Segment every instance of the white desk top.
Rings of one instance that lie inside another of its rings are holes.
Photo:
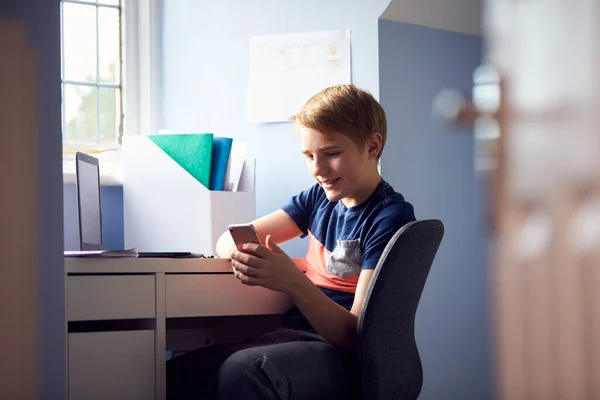
[[[65,257],[65,272],[68,274],[99,274],[162,273],[190,273],[194,274],[211,273],[233,273],[229,259],[215,258],[211,259],[203,258],[83,258]],[[306,271],[305,258],[298,258],[293,260],[301,270]]]
[[[232,273],[230,259],[174,258],[79,258],[65,257],[65,272],[68,274],[100,274],[105,273],[109,274],[114,273],[123,274],[134,273]]]

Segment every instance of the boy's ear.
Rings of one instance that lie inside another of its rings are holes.
[[[382,136],[379,132],[375,132],[370,136],[369,140],[367,144],[367,149],[370,157],[376,158],[380,152],[382,147]]]

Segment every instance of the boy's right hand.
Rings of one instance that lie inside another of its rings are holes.
[[[258,285],[277,291],[289,294],[298,287],[300,283],[307,279],[305,275],[288,255],[276,245],[269,234],[266,240],[266,247],[261,245],[250,243],[244,245],[244,250],[256,253],[258,257],[244,252],[234,251],[232,255],[232,264],[236,276],[242,283],[253,286]]]

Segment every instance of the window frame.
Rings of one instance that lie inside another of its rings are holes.
[[[123,81],[124,115],[123,136],[153,133],[157,131],[161,123],[161,76],[162,72],[161,35],[162,0],[121,0],[122,4],[124,35],[123,45],[124,67],[122,77]]]

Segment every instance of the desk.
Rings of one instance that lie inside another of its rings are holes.
[[[100,259],[65,258],[67,320],[68,324],[68,387],[70,399],[165,399],[166,350],[167,344],[167,319],[178,321],[189,318],[207,317],[277,315],[286,311],[292,304],[286,295],[263,288],[242,285],[234,276],[228,259],[148,259],[142,258]],[[218,338],[212,337],[210,343],[218,342]]]

